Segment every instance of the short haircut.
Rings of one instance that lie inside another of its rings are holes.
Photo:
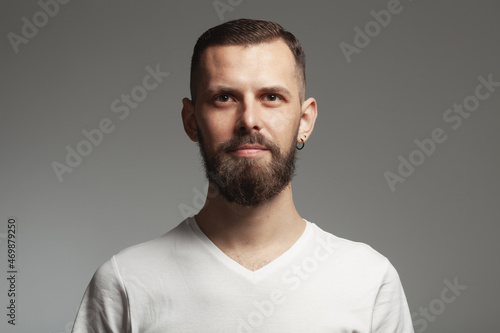
[[[294,56],[296,63],[296,69],[299,82],[303,87],[299,87],[300,95],[300,99],[304,100],[306,76],[305,75],[305,54],[297,38],[291,33],[287,31],[280,25],[274,22],[260,20],[246,19],[237,19],[216,26],[208,30],[199,37],[195,45],[191,62],[190,86],[191,98],[194,102],[196,98],[197,83],[197,79],[200,75],[199,71],[200,61],[202,54],[207,47],[217,45],[221,46],[226,45],[251,45],[270,42],[281,39],[286,43]]]

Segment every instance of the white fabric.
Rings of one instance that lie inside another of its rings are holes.
[[[290,249],[270,263],[256,271],[250,271],[227,256],[208,239],[191,216],[166,234],[154,240],[131,247],[114,256],[97,270],[85,293],[72,333],[94,332],[99,333],[111,332],[122,333],[185,332],[248,333],[309,332],[320,333],[413,332],[412,323],[404,293],[397,273],[387,259],[365,244],[353,242],[331,235],[309,221],[304,233]]]

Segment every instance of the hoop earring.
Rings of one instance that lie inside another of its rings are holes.
[[[302,145],[299,147],[297,144],[296,149],[298,150],[302,150],[304,148],[305,144],[304,140],[301,138]]]

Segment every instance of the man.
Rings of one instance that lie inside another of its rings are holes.
[[[297,38],[273,22],[243,19],[228,22],[207,31],[197,41],[191,63],[191,99],[183,98],[182,120],[188,137],[199,145],[209,183],[209,198],[196,216],[188,218],[162,237],[124,250],[99,268],[86,291],[72,332],[310,332],[327,332],[413,332],[409,311],[398,275],[387,259],[366,245],[335,237],[302,218],[295,209],[292,194],[291,181],[294,170],[296,147],[301,149],[312,133],[317,114],[316,99],[305,99],[305,57]]]

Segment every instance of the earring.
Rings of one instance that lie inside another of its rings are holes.
[[[302,138],[300,139],[302,143],[302,145],[300,146],[297,145],[296,148],[298,150],[302,150],[304,148],[305,144],[304,140]]]

